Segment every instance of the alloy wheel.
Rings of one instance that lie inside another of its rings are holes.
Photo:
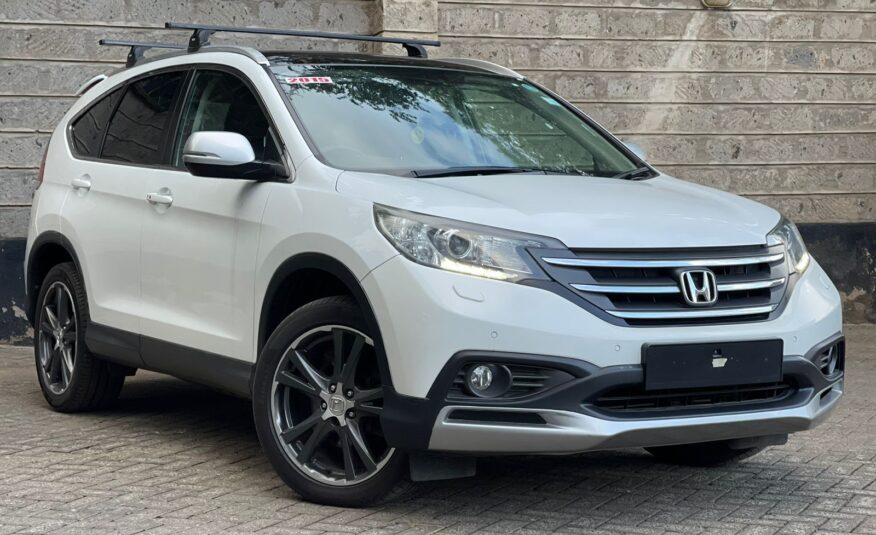
[[[75,305],[71,292],[63,282],[55,281],[47,290],[42,305],[42,311],[38,334],[40,372],[47,388],[56,395],[66,392],[72,378],[77,352],[77,319]]]
[[[274,435],[288,459],[311,479],[333,486],[344,486],[362,482],[377,474],[391,458],[395,450],[386,444],[380,423],[384,391],[379,375],[373,341],[363,333],[346,326],[330,325],[310,330],[294,341],[283,355],[273,377],[271,407]]]

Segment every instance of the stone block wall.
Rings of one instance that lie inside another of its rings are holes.
[[[832,273],[847,300],[847,318],[852,321],[876,321],[876,262],[872,253],[876,236],[876,4],[871,0],[735,0],[730,10],[706,10],[699,0],[249,0],[215,2],[167,0],[0,0],[0,271],[0,340],[27,336],[17,308],[21,293],[13,267],[19,265],[36,170],[48,135],[74,99],[75,88],[90,77],[122,66],[126,50],[96,46],[100,37],[182,42],[187,35],[160,29],[167,20],[441,38],[443,45],[433,56],[478,57],[506,65],[559,92],[619,136],[643,145],[654,165],[675,176],[739,193],[769,204],[800,223],[812,241],[816,256]],[[364,50],[360,45],[239,36],[217,36],[216,42],[230,41],[268,48],[322,48]]]

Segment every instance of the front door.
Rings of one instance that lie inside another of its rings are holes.
[[[199,131],[228,131],[243,134],[253,146],[257,159],[282,161],[274,131],[256,95],[238,74],[223,70],[197,69],[183,105],[171,160],[177,170],[154,176],[149,182],[150,205],[142,227],[142,261],[141,270],[143,357],[147,364],[158,369],[185,370],[196,363],[175,361],[181,358],[195,358],[199,353],[173,351],[175,346],[197,349],[206,354],[249,360],[252,350],[254,272],[262,213],[270,190],[279,184],[263,183],[247,180],[198,177],[187,172],[182,163],[182,150],[189,135]]]

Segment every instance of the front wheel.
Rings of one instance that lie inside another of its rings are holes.
[[[404,455],[386,443],[380,420],[384,396],[375,347],[362,313],[351,299],[344,297],[329,297],[312,302],[295,311],[280,324],[267,342],[258,362],[253,390],[253,406],[255,423],[261,445],[276,471],[289,486],[307,500],[336,506],[363,506],[377,501],[393,490],[404,474],[406,460]]]

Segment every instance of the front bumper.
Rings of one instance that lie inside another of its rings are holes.
[[[428,450],[479,453],[569,453],[627,447],[642,447],[692,443],[786,434],[807,430],[817,426],[833,410],[843,393],[843,375],[841,371],[827,378],[807,357],[791,356],[783,359],[784,380],[791,385],[774,398],[712,405],[690,405],[647,410],[615,411],[598,407],[597,399],[618,385],[642,385],[644,374],[641,366],[625,366],[602,369],[588,369],[584,377],[578,377],[561,386],[550,389],[543,394],[504,403],[477,399],[469,404],[449,399],[433,404],[433,417],[427,417],[425,422],[434,422],[429,429],[419,429],[429,435]],[[702,401],[709,389],[697,389]],[[445,390],[436,384],[434,399],[439,399],[437,390]],[[412,436],[413,428],[407,428],[408,437]],[[838,341],[834,336],[825,345]]]
[[[635,327],[612,325],[553,292],[527,286],[477,278],[431,269],[396,256],[361,280],[379,324],[394,390],[386,400],[382,419],[389,443],[405,449],[493,453],[566,453],[634,446],[652,446],[782,434],[809,429],[822,421],[842,396],[842,375],[828,379],[804,357],[842,331],[840,295],[815,261],[798,280],[782,314],[773,320],[740,324]],[[447,385],[445,375],[452,366],[452,356],[464,353],[497,353],[535,358],[540,362],[567,360],[572,368],[589,369],[588,376],[620,373],[625,381],[641,371],[642,344],[675,344],[782,339],[786,362],[801,381],[792,397],[765,404],[629,418],[611,415],[588,407],[588,390],[569,385],[555,389],[552,395],[569,394],[562,403],[541,398],[496,406],[450,402],[438,385]],[[533,421],[471,421],[472,411],[532,413]],[[453,415],[465,410],[463,419]]]
[[[640,365],[601,368],[572,359],[504,353],[466,352],[455,356],[441,372],[426,399],[411,398],[393,393],[385,399],[383,424],[387,439],[392,445],[405,449],[468,453],[571,453],[627,447],[644,447],[779,435],[808,430],[819,424],[836,406],[843,393],[844,375],[842,363],[829,377],[824,374],[817,363],[824,349],[843,346],[842,335],[836,334],[815,347],[806,356],[786,356],[783,361],[783,381],[775,384],[651,391],[638,390],[644,383],[644,368]],[[563,372],[566,381],[534,393],[509,399],[469,397],[457,387],[460,371],[477,362],[489,362],[511,367],[536,366]],[[633,403],[619,406],[616,402],[602,404],[617,391],[632,392]]]

